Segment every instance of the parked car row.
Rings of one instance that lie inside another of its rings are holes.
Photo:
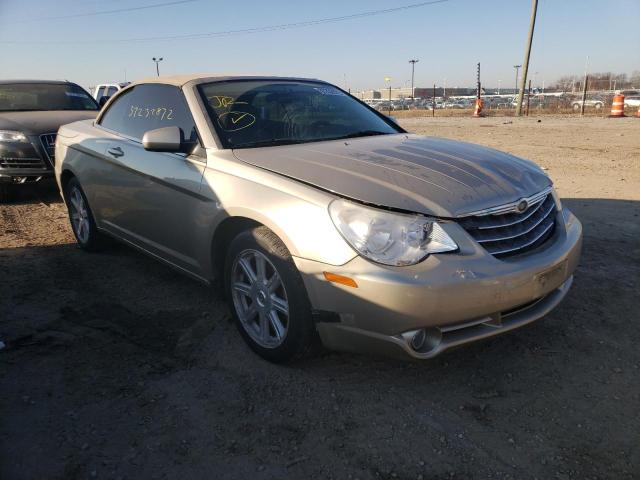
[[[367,102],[374,108],[381,112],[388,111],[424,109],[424,110],[441,109],[445,108],[454,109],[458,109],[473,108],[474,102],[474,98],[450,98],[444,99],[440,97],[435,99],[435,102],[430,98],[400,99],[390,100],[383,100],[372,102]]]
[[[636,107],[640,107],[640,95],[636,96],[633,96],[625,97],[624,104],[625,107],[631,107],[635,108]]]
[[[29,162],[14,164],[15,159],[39,162],[34,176],[49,174],[52,166],[79,247],[95,252],[108,246],[107,238],[121,241],[203,283],[223,285],[237,329],[250,348],[268,361],[285,362],[302,356],[318,341],[332,349],[386,354],[424,360],[457,346],[510,331],[540,318],[559,304],[570,288],[581,250],[582,226],[575,216],[561,203],[547,174],[532,162],[477,145],[410,134],[386,116],[327,82],[293,78],[184,75],[149,79],[123,87],[99,111],[95,99],[77,85],[66,82],[15,83],[0,90],[2,175],[18,182],[31,175]],[[56,134],[54,154],[46,136]]]
[[[438,97],[434,101],[430,98],[403,99],[368,101],[367,103],[381,112],[390,111],[421,109],[468,109],[473,108],[475,99],[467,97],[457,98],[452,97],[445,99]],[[523,97],[523,109],[528,105],[530,109],[539,108],[570,108],[578,112],[582,107],[582,98],[578,95],[547,96],[539,94]],[[484,109],[513,109],[518,105],[516,96],[492,95],[483,95]],[[599,110],[610,107],[612,99],[612,95],[596,94],[587,96],[585,103],[585,108]],[[631,108],[640,106],[640,95],[625,96],[624,105]]]

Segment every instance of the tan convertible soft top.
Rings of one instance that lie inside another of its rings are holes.
[[[251,78],[260,79],[297,80],[311,80],[318,81],[314,79],[291,77],[282,77],[276,76],[248,74],[214,73],[193,73],[195,74],[174,75],[160,76],[144,78],[132,83],[132,85],[151,83],[157,83],[173,85],[180,87],[190,82],[201,83],[223,79],[227,80],[236,79],[247,79]]]

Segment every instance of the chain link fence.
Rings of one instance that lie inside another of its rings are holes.
[[[380,91],[377,95],[375,90],[353,94],[377,110],[386,113],[392,112],[396,114],[401,111],[428,112],[443,115],[452,116],[473,110],[476,98],[474,94],[467,92],[447,94],[443,89],[435,89],[435,97],[430,89],[416,88],[416,94],[414,98],[402,91]],[[524,94],[522,110],[526,114],[581,114],[583,101],[583,92],[543,92],[536,90]],[[588,115],[609,115],[613,98],[618,93],[625,95],[625,114],[634,116],[640,107],[640,89],[631,89],[623,91],[603,90],[589,90],[584,100],[584,112]],[[514,93],[502,94],[482,92],[481,97],[483,104],[483,113],[490,115],[514,115],[517,103],[517,97]]]

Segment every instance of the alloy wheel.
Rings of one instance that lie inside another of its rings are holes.
[[[245,331],[260,346],[266,348],[276,348],[284,342],[289,328],[289,305],[285,288],[278,271],[268,258],[262,253],[256,250],[249,249],[241,252],[234,260],[231,272],[231,288],[233,304],[239,319]]]
[[[70,191],[69,196],[71,221],[74,232],[81,243],[85,244],[89,241],[90,230],[89,213],[82,194],[78,188],[74,186]]]

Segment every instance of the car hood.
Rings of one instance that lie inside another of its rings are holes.
[[[18,112],[0,112],[0,129],[21,131],[27,135],[37,135],[56,132],[60,126],[80,120],[95,118],[99,111],[40,111]]]
[[[234,150],[235,156],[244,162],[278,173],[355,200],[380,206],[442,217],[456,217],[475,211],[516,201],[547,188],[552,182],[534,163],[503,152],[472,144],[447,139],[406,134],[396,134],[336,141],[328,141],[296,145]]]

